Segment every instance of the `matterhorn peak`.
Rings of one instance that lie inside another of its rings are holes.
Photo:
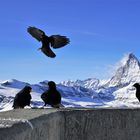
[[[138,60],[134,54],[133,53],[129,53],[131,54],[128,54],[123,57],[118,65],[118,67],[115,73],[115,74],[107,84],[109,84],[109,86],[123,86],[125,83],[126,85],[131,83],[140,82],[140,64]]]
[[[120,64],[120,66],[129,65],[131,66],[132,63],[133,65],[136,64],[140,66],[140,64],[138,60],[134,54],[132,53],[130,53],[126,55],[121,59]]]

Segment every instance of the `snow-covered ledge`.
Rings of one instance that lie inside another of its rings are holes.
[[[5,112],[0,112],[0,140],[140,140],[140,109],[70,109],[25,109],[13,110]]]

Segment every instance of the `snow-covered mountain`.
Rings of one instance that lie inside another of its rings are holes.
[[[101,80],[94,78],[89,78],[85,80],[68,81],[64,81],[58,84],[57,83],[57,88],[60,92],[62,96],[62,103],[63,103],[65,107],[88,107],[86,108],[95,107],[140,107],[140,105],[138,101],[135,96],[135,89],[132,85],[137,82],[139,83],[140,81],[140,64],[137,58],[136,58],[134,54],[130,53],[122,59],[119,63],[114,75],[109,79],[107,80]],[[32,85],[28,83],[19,81],[18,80],[12,79],[13,80],[8,80],[0,82],[0,109],[1,111],[9,109],[12,109],[12,105],[15,94],[20,90],[26,85],[30,85],[33,88],[33,92],[31,93],[32,97],[32,106],[40,106],[44,105],[40,97],[41,93],[48,89],[47,85],[48,81],[47,80],[43,81],[38,84]]]
[[[127,85],[131,83],[138,82],[140,82],[140,64],[137,58],[136,58],[132,53],[128,55],[123,58],[120,62],[119,68],[117,70],[115,74],[107,84],[109,86],[123,86],[127,84]]]
[[[83,80],[69,81],[64,81],[60,83],[63,85],[72,87],[75,86],[80,86],[86,88],[90,89],[89,88],[93,89],[97,88],[100,82],[99,79],[93,78],[88,78],[88,79],[81,81]]]

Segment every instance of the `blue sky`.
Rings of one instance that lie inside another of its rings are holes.
[[[94,78],[95,77],[101,79],[108,78],[110,75],[110,65],[113,65],[121,59],[124,54],[131,52],[135,54],[138,59],[140,59],[140,0],[58,0],[26,0],[22,1],[16,0],[4,0],[0,2],[0,43],[0,80],[5,80],[14,78],[23,81],[33,83],[37,83],[43,80],[53,80],[57,82],[65,80],[85,79],[90,77]],[[29,35],[26,30],[28,26],[35,26],[45,31],[47,35],[58,34],[69,36],[71,43],[63,48],[53,50],[57,56],[53,59],[47,57],[42,53],[37,50],[42,44]]]

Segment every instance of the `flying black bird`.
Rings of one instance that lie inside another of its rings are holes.
[[[42,47],[38,49],[41,49],[42,52],[49,57],[54,58],[56,56],[54,52],[51,50],[50,46],[55,49],[60,48],[66,45],[70,42],[69,38],[68,38],[65,36],[57,35],[47,36],[44,31],[41,30],[35,27],[28,27],[27,29],[28,33],[30,33],[33,37],[37,39],[37,40],[42,42]]]

